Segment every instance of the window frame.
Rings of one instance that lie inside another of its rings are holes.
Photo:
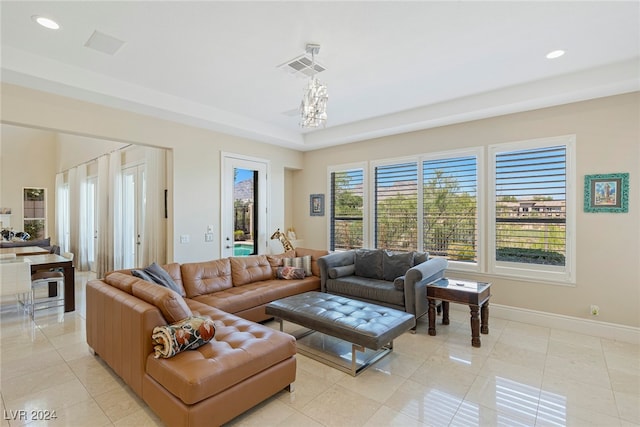
[[[486,251],[488,260],[487,273],[499,276],[515,277],[520,279],[540,281],[571,285],[575,284],[575,271],[576,261],[575,257],[576,239],[575,227],[576,209],[576,172],[575,155],[576,139],[575,135],[564,135],[555,137],[541,138],[488,145],[488,174],[487,172],[489,194],[487,208],[487,214],[488,234]],[[565,209],[566,213],[565,232],[565,239],[566,249],[564,266],[558,266],[501,261],[496,261],[496,205],[497,201],[496,186],[496,158],[499,153],[543,148],[564,145],[566,149],[566,194]]]
[[[22,231],[26,232],[32,226],[27,226],[27,223],[39,223],[43,226],[40,235],[29,233],[31,240],[44,239],[49,235],[48,228],[48,189],[44,187],[28,186],[22,188]],[[42,217],[34,216],[27,216],[27,210],[35,210],[38,208],[32,207],[27,207],[27,202],[31,201],[26,199],[27,194],[25,193],[29,190],[36,190],[42,192],[42,208],[43,215]]]

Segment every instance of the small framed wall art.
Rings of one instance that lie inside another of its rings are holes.
[[[310,194],[310,216],[324,216],[324,194]]]
[[[629,187],[629,173],[614,173],[612,174],[605,174],[585,175],[584,190],[584,211],[592,213],[602,212],[615,213],[624,213],[628,212]]]

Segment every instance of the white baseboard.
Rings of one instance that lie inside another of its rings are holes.
[[[640,328],[585,319],[545,312],[496,304],[491,303],[489,309],[490,311],[489,318],[495,317],[503,319],[574,332],[598,337],[627,342],[635,344],[640,344]],[[450,309],[466,311],[464,306],[459,304],[451,304]]]

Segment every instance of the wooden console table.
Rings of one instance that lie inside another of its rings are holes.
[[[461,280],[449,278],[444,278],[427,285],[427,297],[429,305],[428,311],[429,331],[429,335],[436,336],[436,304],[437,300],[442,300],[442,323],[445,325],[449,324],[449,302],[464,304],[469,305],[471,316],[472,346],[477,347],[481,347],[480,333],[488,334],[488,310],[490,294],[490,283]],[[477,316],[480,310],[480,322]]]

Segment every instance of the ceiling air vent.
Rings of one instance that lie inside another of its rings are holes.
[[[106,54],[113,55],[123,46],[125,42],[118,39],[109,35],[102,33],[96,30],[87,41],[84,46],[93,49]]]
[[[300,56],[286,62],[278,66],[278,68],[283,70],[290,74],[296,75],[296,76],[304,78],[309,77],[313,74],[312,69],[312,59],[311,54],[305,54]],[[327,69],[316,61],[315,64],[315,73],[317,74]]]

